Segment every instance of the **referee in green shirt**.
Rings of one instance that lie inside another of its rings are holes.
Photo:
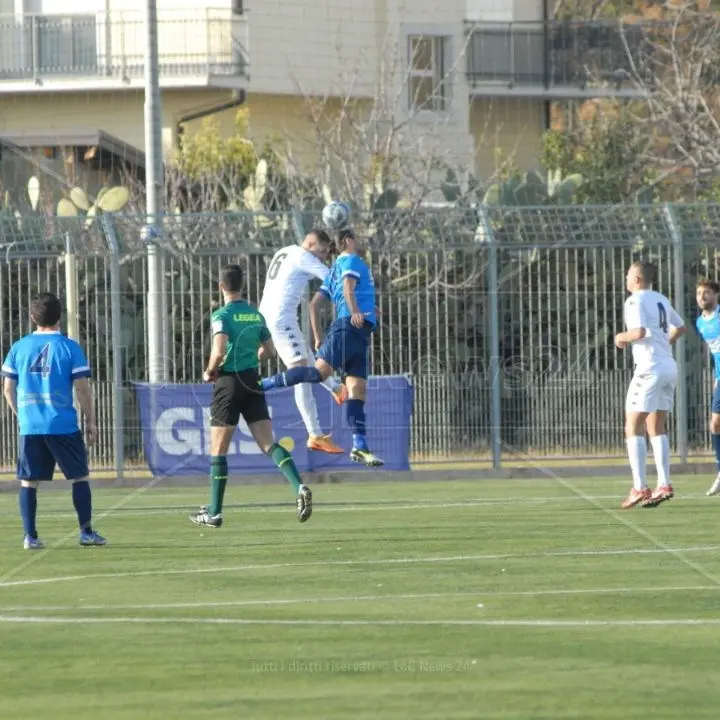
[[[241,415],[261,450],[272,459],[296,492],[297,518],[303,523],[312,515],[312,495],[310,489],[304,485],[290,453],[274,441],[272,426],[258,371],[258,361],[275,355],[275,349],[263,316],[242,297],[243,273],[240,265],[230,264],[222,268],[220,286],[225,305],[212,314],[212,349],[203,381],[214,383],[211,411],[211,495],[210,504],[189,518],[197,525],[219,528],[223,524],[222,511],[224,494],[228,475],[227,454],[231,440]]]

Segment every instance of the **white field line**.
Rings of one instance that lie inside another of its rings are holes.
[[[134,610],[203,609],[259,606],[263,607],[308,604],[328,604],[350,602],[375,602],[426,599],[442,599],[471,597],[481,601],[490,597],[532,597],[574,595],[631,594],[711,591],[720,593],[720,585],[705,586],[633,587],[599,588],[578,588],[520,591],[486,591],[481,589],[470,592],[428,593],[340,596],[276,599],[263,599],[232,601],[215,601],[137,604],[108,604],[96,605],[86,604],[43,606],[22,606],[0,607],[0,613],[11,612],[35,612]]]
[[[621,500],[620,495],[604,495],[600,496],[571,497],[515,498],[453,502],[438,502],[395,504],[357,504],[349,503],[337,506],[314,501],[314,508],[324,513],[347,512],[382,512],[412,510],[431,510],[449,508],[460,508],[494,506],[530,505],[564,503],[579,503],[591,500]],[[157,506],[150,508],[135,508],[129,507],[119,510],[98,508],[97,513],[107,516],[118,517],[124,515],[150,516],[156,515],[180,514],[196,509],[197,505]],[[294,508],[294,502],[289,501],[284,504],[267,504],[227,505],[225,512],[239,512],[287,513],[289,508]],[[68,512],[55,512],[51,510],[44,513],[40,512],[38,517],[44,521],[75,519],[75,514]],[[704,494],[676,496],[675,500],[709,501]]]
[[[352,626],[375,627],[409,627],[414,626],[457,627],[516,627],[571,628],[626,627],[720,626],[720,618],[698,618],[619,620],[566,620],[544,619],[490,620],[381,620],[358,619],[335,620],[291,619],[259,619],[191,617],[171,618],[119,617],[99,618],[95,617],[9,616],[0,615],[0,623],[51,624],[68,625],[83,624],[168,624],[284,626],[316,627],[343,627]]]
[[[223,573],[277,570],[293,568],[360,566],[376,566],[444,563],[564,557],[587,557],[664,554],[671,553],[695,553],[716,552],[720,549],[720,545],[702,545],[676,548],[653,548],[555,551],[542,553],[516,554],[510,553],[500,554],[408,557],[379,559],[325,560],[298,563],[293,562],[179,569],[170,569],[75,575],[5,581],[0,582],[0,588],[50,584],[54,583],[132,577],[184,576],[211,573]],[[97,550],[99,552],[108,552],[110,548]]]

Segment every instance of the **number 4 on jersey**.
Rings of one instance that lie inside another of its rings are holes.
[[[668,329],[667,316],[665,308],[661,302],[657,304],[659,316],[659,325],[664,333],[668,333]]]
[[[42,348],[40,352],[31,365],[29,371],[32,373],[42,374],[44,376],[48,375],[50,371],[50,344],[46,344]]]

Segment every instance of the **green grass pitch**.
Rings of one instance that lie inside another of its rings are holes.
[[[703,496],[712,478],[676,478],[676,499],[653,510],[620,511],[618,506],[628,489],[628,479],[575,479],[315,485],[313,518],[303,526],[296,521],[289,487],[229,485],[224,527],[205,531],[189,524],[188,513],[206,500],[206,488],[130,490],[95,489],[96,526],[113,544],[105,548],[78,548],[70,492],[40,492],[39,530],[49,549],[35,553],[23,551],[15,493],[0,493],[0,717],[57,720],[97,717],[104,720],[305,719],[439,720],[492,718],[508,720],[717,718],[720,645],[720,499]]]

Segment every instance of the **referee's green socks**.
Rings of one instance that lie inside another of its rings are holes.
[[[292,486],[297,495],[303,483],[298,470],[289,452],[275,442],[269,449],[268,454],[274,462],[284,477]]]
[[[211,459],[211,497],[208,509],[208,515],[216,515],[222,512],[223,500],[228,477],[228,466],[226,456],[213,456]]]

